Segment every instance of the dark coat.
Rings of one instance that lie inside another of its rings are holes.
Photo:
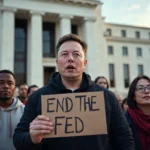
[[[83,74],[82,82],[80,88],[74,91],[74,93],[81,92],[85,92],[102,91],[104,92],[104,96],[106,115],[107,126],[108,134],[104,135],[84,136],[75,137],[55,138],[43,139],[40,144],[33,144],[30,137],[29,132],[29,125],[31,121],[41,114],[41,95],[59,94],[66,93],[72,93],[72,91],[65,88],[61,81],[60,74],[56,72],[51,75],[48,85],[38,90],[31,95],[28,100],[26,105],[25,110],[20,122],[17,127],[14,134],[13,139],[14,144],[17,150],[32,150],[36,149],[43,150],[114,150],[134,150],[134,144],[130,129],[125,117],[118,103],[116,98],[113,93],[91,81],[90,77],[84,73]]]

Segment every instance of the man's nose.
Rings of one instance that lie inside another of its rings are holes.
[[[5,82],[3,87],[5,88],[8,88],[10,86],[6,83]]]
[[[68,57],[68,61],[73,61],[74,59],[72,54],[69,54]]]
[[[26,92],[28,90],[24,89],[23,88],[23,92]]]

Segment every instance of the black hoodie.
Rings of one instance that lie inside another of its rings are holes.
[[[76,90],[72,92],[86,92],[102,91],[104,92],[104,96],[106,115],[107,126],[108,134],[106,135],[84,136],[75,137],[55,138],[43,139],[40,144],[34,144],[31,140],[29,133],[29,126],[30,122],[38,116],[36,115],[41,115],[41,95],[59,94],[66,93],[72,93],[71,90],[64,88],[66,87],[62,84],[60,74],[57,72],[51,75],[49,80],[48,85],[36,91],[30,96],[28,100],[25,108],[24,113],[15,131],[13,138],[14,145],[17,150],[32,150],[36,149],[43,150],[114,150],[134,150],[134,145],[133,140],[129,126],[121,109],[114,94],[106,89],[92,82],[90,78],[87,74],[83,73],[82,82],[79,89]]]

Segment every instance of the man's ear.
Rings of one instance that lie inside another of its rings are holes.
[[[84,71],[85,71],[87,63],[87,60],[85,58],[84,63]]]
[[[87,60],[85,58],[84,63],[85,67],[87,64]]]

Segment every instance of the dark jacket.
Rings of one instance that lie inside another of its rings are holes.
[[[127,110],[125,113],[125,115],[126,117],[130,127],[131,128],[134,141],[135,145],[135,150],[142,150],[141,144],[138,133],[137,129],[133,121],[128,112]]]
[[[134,150],[134,145],[133,140],[129,126],[123,113],[113,93],[107,90],[91,81],[90,77],[87,74],[83,73],[83,77],[82,82],[80,88],[74,91],[75,92],[85,92],[102,91],[104,92],[104,96],[106,113],[106,117],[108,133],[107,135],[84,136],[74,137],[57,138],[43,139],[41,143],[39,144],[33,144],[30,137],[29,132],[29,125],[31,121],[41,114],[41,95],[57,94],[68,93],[72,93],[72,91],[65,88],[61,81],[60,74],[56,72],[51,75],[48,85],[38,90],[31,95],[28,100],[25,109],[24,113],[15,131],[15,133],[13,139],[14,144],[17,150],[32,150],[36,149],[43,150],[114,150]]]

